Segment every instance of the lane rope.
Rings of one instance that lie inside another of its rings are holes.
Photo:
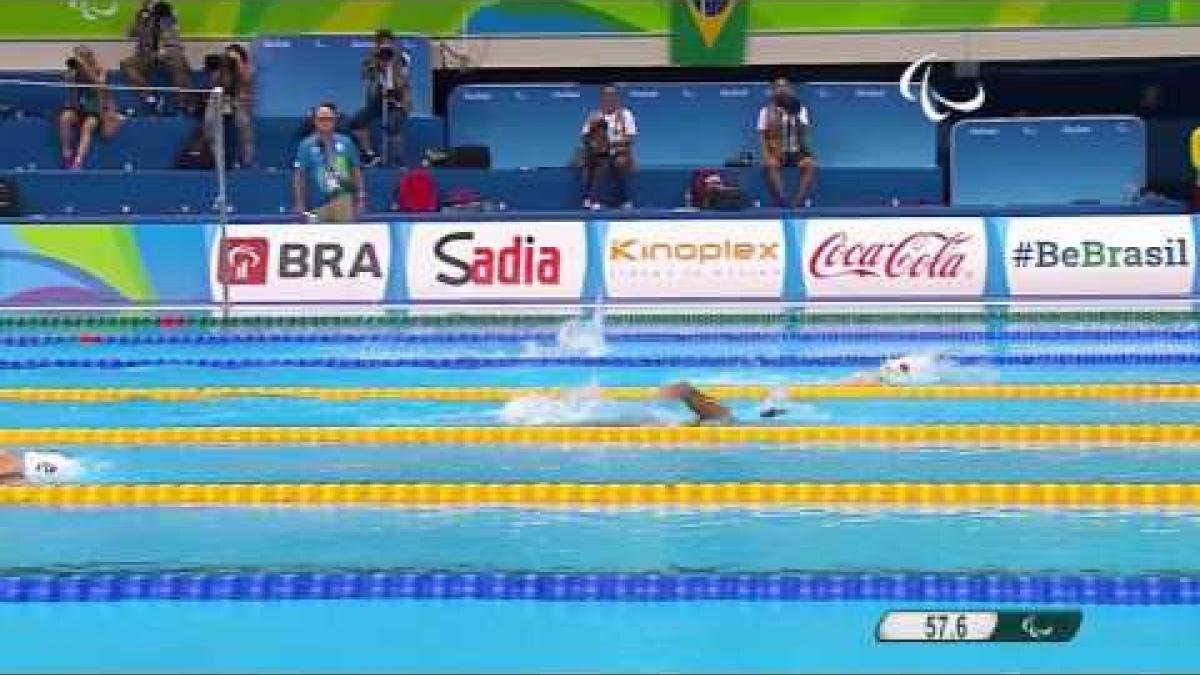
[[[688,508],[790,506],[827,507],[831,506],[1008,508],[1021,507],[1063,508],[1194,509],[1200,506],[1200,484],[1116,483],[766,483],[730,482],[669,484],[591,483],[446,483],[246,484],[216,483],[194,484],[23,485],[0,488],[0,506],[22,507],[249,506],[371,505],[404,508],[458,507],[575,508],[600,507],[681,507]]]
[[[764,444],[803,446],[858,445],[901,445],[976,446],[1021,444],[1042,447],[1125,447],[1141,445],[1200,445],[1200,424],[947,424],[935,425],[694,426],[666,427],[562,426],[432,426],[348,427],[326,426],[250,427],[216,426],[209,427],[19,428],[0,429],[0,447],[63,445],[210,445],[214,444],[259,445],[303,444],[398,445],[528,444],[541,445],[580,444],[616,444],[659,447],[668,450],[677,445],[735,445]]]
[[[487,600],[649,602],[728,601],[848,602],[853,601],[1014,603],[1147,606],[1200,604],[1200,575],[1152,574],[1121,576],[1061,574],[908,572],[756,573],[571,573],[504,571],[261,571],[237,572],[173,571],[57,574],[47,573],[0,574],[0,603],[162,601],[417,600]]]
[[[799,332],[795,327],[772,330],[710,331],[667,331],[605,332],[605,342],[630,344],[696,342],[765,342],[832,343],[1038,341],[1045,342],[1072,341],[1098,342],[1136,341],[1200,341],[1200,329],[1096,329],[954,331],[935,329],[832,331]],[[131,346],[180,345],[283,344],[394,344],[417,345],[514,343],[532,342],[554,343],[557,332],[539,331],[407,333],[384,332],[294,333],[199,333],[165,332],[122,334],[87,333],[15,335],[0,335],[0,347],[37,347],[82,344]]]
[[[473,369],[507,367],[668,367],[781,368],[836,367],[875,367],[884,359],[903,356],[903,354],[877,355],[777,356],[693,355],[651,356],[489,356],[485,357],[467,356],[394,358],[327,357],[239,358],[172,357],[154,358],[44,358],[0,360],[0,370],[21,370],[51,368],[97,369],[118,369],[164,367],[191,367],[225,369],[298,368],[370,369],[379,368]],[[1111,353],[1105,354],[1062,353],[1058,354],[974,355],[955,356],[952,360],[957,365],[1006,367],[1013,366],[1183,366],[1200,365],[1200,353]]]
[[[561,396],[563,390],[544,387],[346,387],[232,386],[228,387],[89,388],[0,388],[0,401],[54,403],[117,403],[135,401],[175,402],[204,401],[243,398],[286,398],[337,401],[389,400],[459,402],[503,402],[534,395],[552,397]],[[1068,383],[1064,384],[970,384],[891,386],[875,385],[796,385],[784,388],[792,400],[842,399],[1011,399],[1200,401],[1200,383]],[[778,392],[776,387],[764,385],[703,385],[705,392],[722,399],[761,399]],[[606,400],[645,401],[659,398],[656,387],[605,387],[593,390]]]
[[[859,311],[834,312],[812,311],[728,313],[712,312],[656,313],[611,309],[606,311],[605,318],[608,323],[631,325],[677,324],[686,325],[769,324],[808,325],[836,325],[917,324],[946,325],[993,321],[1028,323],[1104,323],[1123,322],[1156,323],[1200,320],[1200,311],[1190,310],[1001,310],[989,312],[944,311],[884,312]],[[436,315],[404,314],[373,315],[309,316],[290,315],[229,317],[164,313],[149,315],[68,315],[58,314],[0,315],[0,328],[162,328],[171,329],[196,327],[305,328],[360,326],[448,327],[455,326],[553,326],[580,313],[569,309],[553,315],[461,313]]]

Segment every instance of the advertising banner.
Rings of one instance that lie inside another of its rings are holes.
[[[385,301],[392,255],[390,227],[385,223],[348,225],[228,225],[224,240],[218,234],[212,245],[211,286],[214,300],[238,303],[339,302],[356,303],[379,303]]]
[[[987,268],[987,247],[984,219],[972,217],[925,218],[921,217],[814,219],[802,223],[803,247],[802,251],[803,281],[808,296],[816,298],[861,297],[980,297],[984,292]]]
[[[410,299],[417,301],[475,301],[498,300],[514,301],[581,300],[587,263],[587,243],[583,222],[515,222],[470,223],[462,222],[413,224],[410,229],[405,272]]]
[[[205,258],[196,253],[205,249],[210,225],[192,224],[115,223],[65,224],[38,222],[0,225],[0,305],[33,307],[72,306],[195,305],[209,303],[208,267]]]
[[[1187,295],[1192,289],[1196,253],[1193,228],[1190,217],[1173,215],[1140,215],[1134,216],[1038,217],[1014,217],[1007,220],[1004,257],[1010,295],[1102,295],[1106,296]]]
[[[781,299],[784,287],[786,251],[783,227],[781,221],[751,220],[714,220],[688,221],[675,220],[614,222],[609,224],[603,247],[604,280],[607,296],[616,299],[689,298],[738,299]]]

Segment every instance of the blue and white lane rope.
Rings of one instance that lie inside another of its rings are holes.
[[[751,342],[848,343],[907,342],[1056,342],[1183,341],[1200,342],[1200,329],[1082,329],[981,331],[977,330],[914,329],[908,330],[810,330],[783,328],[778,330],[612,331],[605,333],[604,339],[610,343]],[[183,333],[102,334],[92,333],[18,335],[0,336],[0,347],[34,347],[85,344],[133,346],[168,345],[289,344],[471,344],[539,342],[553,342],[557,336],[553,330],[528,331],[416,332],[328,332],[312,333],[290,332]]]
[[[666,602],[704,601],[835,602],[871,601],[908,602],[1045,603],[1081,605],[1200,605],[1200,575],[1159,574],[1128,576],[992,573],[818,573],[806,574],[662,573],[422,572],[343,571],[263,572],[139,572],[0,575],[0,603],[156,601],[161,600],[192,601],[379,600],[480,600]]]
[[[764,368],[845,367],[877,367],[882,359],[904,356],[897,353],[878,355],[778,356],[696,355],[652,356],[499,356],[477,357],[471,356],[380,358],[336,357],[234,358],[180,357],[145,358],[41,358],[0,360],[0,370],[22,370],[47,368],[114,369],[164,367],[192,367],[226,369],[299,368],[373,369],[386,368],[470,369],[508,367],[659,367]],[[1200,353],[1112,353],[1106,354],[1059,353],[1055,354],[965,355],[952,357],[956,365],[1005,367],[1018,366],[1200,366]]]

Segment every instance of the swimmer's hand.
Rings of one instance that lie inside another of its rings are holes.
[[[760,418],[775,418],[783,416],[787,414],[787,409],[779,407],[768,407],[760,410],[759,415]]]

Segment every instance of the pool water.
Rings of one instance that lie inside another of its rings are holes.
[[[621,574],[646,579],[675,574],[873,574],[1175,576],[1200,572],[1200,513],[1188,509],[928,508],[859,506],[567,507],[190,506],[0,506],[0,635],[19,647],[0,654],[0,672],[97,670],[205,672],[404,671],[1083,672],[1194,672],[1200,650],[1189,629],[1200,619],[1200,601],[1026,602],[1015,606],[1082,608],[1085,619],[1077,640],[1066,644],[880,645],[873,632],[883,612],[893,609],[999,608],[1004,602],[753,599],[658,601],[635,600],[448,599],[13,601],[1,580],[67,574],[93,579],[162,572],[426,571],[459,574]],[[1145,313],[1122,321],[960,321],[952,326],[897,320],[873,326],[850,320],[814,326],[723,318],[707,326],[641,317],[636,325],[572,319],[559,325],[347,326],[337,327],[8,328],[0,334],[0,389],[207,387],[509,387],[559,390],[561,396],[515,392],[510,400],[454,401],[398,399],[325,400],[288,395],[237,395],[190,401],[0,401],[0,429],[196,426],[677,426],[689,422],[679,405],[659,400],[612,400],[601,395],[609,387],[651,387],[682,379],[700,386],[836,384],[896,357],[916,357],[920,373],[895,387],[947,384],[1200,383],[1200,332],[1191,318],[1172,322]],[[146,445],[134,443],[58,447],[76,462],[69,481],[91,484],[200,483],[675,483],[722,482],[1200,483],[1200,445],[987,444],[972,446],[851,445],[427,444]],[[788,400],[784,417],[760,421],[758,399],[731,400],[738,423],[786,426],[973,424],[1199,424],[1200,400],[1143,398],[879,397]]]

